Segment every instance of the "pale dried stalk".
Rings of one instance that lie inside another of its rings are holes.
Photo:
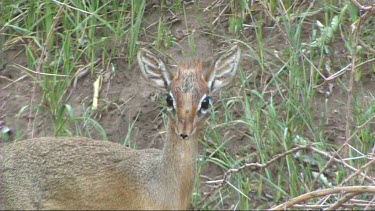
[[[307,193],[292,199],[287,202],[284,203],[270,209],[271,210],[284,210],[288,208],[293,207],[293,205],[309,200],[313,198],[325,196],[344,192],[345,193],[357,193],[355,194],[371,193],[375,194],[375,186],[353,186],[349,187],[338,187],[327,189],[319,190]]]

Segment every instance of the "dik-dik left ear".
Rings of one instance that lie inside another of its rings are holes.
[[[140,67],[142,74],[147,81],[154,83],[157,87],[165,89],[169,88],[172,77],[172,73],[167,70],[165,63],[159,58],[148,50],[141,48],[143,49],[139,49],[137,56],[138,60],[138,63]]]
[[[236,45],[235,45],[220,56],[215,62],[212,69],[208,71],[205,77],[207,82],[208,82],[208,86],[209,90],[211,93],[217,90],[218,90],[231,82],[231,81],[234,77],[237,70],[241,52],[240,48]]]

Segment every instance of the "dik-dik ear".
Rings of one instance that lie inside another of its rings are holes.
[[[137,56],[138,60],[138,63],[140,67],[142,74],[146,80],[151,82],[155,84],[158,88],[168,89],[169,86],[171,81],[172,77],[171,73],[167,70],[166,66],[162,60],[148,50],[141,48],[143,49],[139,49]]]
[[[235,45],[220,56],[215,62],[212,69],[208,71],[206,76],[206,80],[208,83],[208,87],[211,93],[217,90],[218,90],[231,82],[231,81],[234,77],[237,70],[241,52],[239,46]]]

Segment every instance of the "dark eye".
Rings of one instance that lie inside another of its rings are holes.
[[[171,94],[167,94],[166,102],[168,107],[171,108],[173,108],[173,98]]]
[[[210,101],[211,97],[207,96],[202,100],[201,105],[201,111],[205,113],[207,109],[208,109],[210,105]]]

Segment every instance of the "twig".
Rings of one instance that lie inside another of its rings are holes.
[[[323,210],[335,210],[339,208],[343,204],[356,196],[360,194],[361,193],[355,192],[351,193],[349,193],[345,195],[334,203],[334,204],[329,207]]]
[[[310,145],[309,149],[317,153],[322,155],[327,158],[331,158],[330,159],[328,162],[333,162],[340,163],[345,167],[350,170],[354,172],[357,172],[358,170],[352,166],[341,160],[334,157],[323,151],[317,149],[311,146]],[[366,175],[362,172],[358,173],[365,178],[368,182],[375,184],[375,178],[372,178]],[[333,154],[336,155],[337,153],[337,152]]]
[[[11,65],[15,68],[24,70],[28,71],[37,75],[48,76],[63,77],[70,77],[69,75],[65,75],[50,73],[44,73],[39,71],[38,73],[38,71],[34,71],[24,66],[17,64],[15,64]]]
[[[317,184],[317,180],[319,179],[321,174],[330,166],[333,160],[332,159],[338,155],[338,154],[345,145],[341,145],[339,148],[330,159],[326,164],[321,170],[312,182],[311,185],[310,189],[315,189],[315,185]],[[375,116],[373,116],[366,121],[366,122],[359,126],[357,126],[357,129],[353,132],[349,138],[350,141],[364,126],[366,126]],[[342,162],[344,162],[343,160]]]
[[[375,159],[372,159],[371,161],[366,164],[356,171],[343,181],[342,182],[339,186],[342,186],[356,176],[363,171],[371,166],[375,163]]]
[[[352,57],[351,65],[351,69],[349,83],[348,95],[346,107],[346,117],[345,136],[346,140],[344,144],[340,147],[327,163],[323,169],[312,183],[312,189],[314,189],[314,187],[321,173],[329,166],[330,166],[334,159],[333,158],[337,156],[341,149],[348,146],[353,136],[350,133],[350,122],[352,103],[353,99],[354,79],[355,72],[356,68],[357,52],[357,48],[359,40],[358,35],[358,31],[359,31],[362,24],[365,20],[375,13],[375,7],[364,7],[354,0],[351,0],[352,3],[358,7],[358,8],[363,9],[365,8],[367,10],[371,8],[372,9],[368,11],[363,15],[361,16],[357,24],[357,27],[353,27],[354,41],[355,42],[354,47],[355,51]],[[349,148],[347,148],[347,155],[349,155]],[[345,164],[347,165],[344,161],[340,161]]]
[[[0,75],[0,79],[2,79],[6,80],[10,82],[14,82],[14,81],[5,76]]]
[[[292,207],[294,208],[303,209],[313,209],[317,210],[318,209],[322,209],[326,208],[330,206],[329,204],[319,205],[315,204],[311,205],[307,204],[296,204]],[[346,208],[357,208],[361,207],[366,209],[366,207],[374,207],[375,209],[375,204],[373,203],[352,203],[352,200],[350,200],[350,204],[342,204],[341,207]]]
[[[364,209],[364,210],[368,210],[368,209],[372,204],[373,206],[373,204],[375,200],[375,195],[373,198]]]
[[[375,186],[352,186],[348,187],[336,187],[328,189],[319,190],[307,193],[299,196],[290,200],[289,201],[272,208],[269,210],[284,210],[304,201],[314,198],[333,194],[342,193],[342,192],[349,193],[363,194],[364,193],[374,193],[375,195]]]
[[[351,2],[355,5],[361,10],[366,10],[366,12],[360,17],[356,27],[352,27],[352,30],[354,42],[354,52],[352,56],[352,63],[349,82],[348,96],[347,100],[346,109],[346,117],[345,136],[346,140],[344,144],[346,146],[348,146],[350,142],[351,138],[350,131],[350,120],[352,112],[352,105],[354,89],[354,80],[355,76],[357,55],[358,51],[357,47],[359,44],[359,39],[358,34],[360,30],[363,23],[370,17],[375,14],[375,8],[374,6],[370,7],[365,7],[360,4],[355,0],[351,0]],[[347,155],[349,155],[349,148],[347,148]]]
[[[215,25],[216,23],[222,15],[225,11],[226,13],[226,11],[229,7],[229,3],[228,5],[226,5],[224,9],[223,8],[222,13],[221,11],[217,18],[215,18],[215,19],[212,23],[212,25]]]
[[[75,10],[79,12],[81,12],[85,14],[87,14],[93,16],[94,16],[94,13],[89,12],[84,10],[82,10],[78,8],[71,6],[68,4],[61,2],[60,2],[56,0],[51,0],[57,4],[61,5],[63,9],[63,7],[65,7]]]
[[[13,84],[17,82],[22,80],[28,76],[29,75],[24,75],[19,78],[10,83],[1,89],[2,90],[4,90],[9,87]]]
[[[352,56],[350,77],[349,81],[348,96],[346,106],[346,117],[345,132],[345,136],[346,140],[344,145],[346,146],[349,144],[350,140],[350,119],[352,115],[351,114],[353,94],[355,70],[356,70],[355,66],[357,58],[358,35],[358,32],[360,28],[362,22],[360,21],[359,20],[356,30],[353,31],[354,41],[354,52]],[[352,3],[356,5],[358,7],[362,5],[358,5],[356,1],[352,0]],[[349,155],[349,148],[347,148],[347,155]]]
[[[269,166],[276,161],[288,155],[298,151],[307,149],[311,146],[298,146],[279,155],[264,164],[256,163],[247,163],[242,166],[238,168],[234,168],[230,169],[225,173],[221,182],[221,183],[214,187],[205,197],[199,204],[201,206],[207,202],[210,198],[213,195],[221,188],[227,183],[229,178],[232,173],[239,172],[246,168],[246,169],[250,168],[252,170],[258,170],[263,169]]]
[[[210,10],[211,8],[212,7],[220,1],[222,0],[216,0],[213,2],[208,6],[204,9],[203,8],[203,12],[206,12]]]
[[[330,157],[328,161],[323,168],[322,167],[318,174],[315,178],[311,183],[310,190],[315,189],[315,187],[317,183],[318,180],[323,172],[325,172],[328,167],[331,166],[331,165],[335,158],[335,156],[337,156],[339,151],[345,146],[343,144],[334,154],[334,155]],[[325,154],[327,155],[323,155],[327,157],[331,155]]]
[[[375,58],[374,58],[367,60],[360,64],[355,67],[358,68],[362,66],[370,63],[375,62]]]
[[[354,0],[350,0],[352,4],[354,4],[358,9],[363,10],[368,10],[372,7],[370,6],[365,6],[361,5],[358,1]]]
[[[308,146],[299,146],[292,149],[277,156],[266,163],[265,164],[255,163],[247,163],[242,166],[238,168],[229,169],[224,175],[222,180],[220,180],[220,184],[216,185],[204,198],[199,204],[199,207],[208,202],[207,201],[214,195],[215,195],[218,190],[225,186],[232,173],[236,173],[241,171],[246,168],[247,169],[249,168],[254,171],[255,170],[260,170],[265,168],[269,166],[276,161],[288,155],[300,150],[304,150],[307,149],[317,153],[324,156],[324,157],[329,158],[328,162],[332,162],[341,163],[343,166],[352,171],[355,172],[353,176],[360,174],[366,180],[371,183],[375,183],[375,179],[372,178],[366,175],[361,171],[366,168],[372,164],[372,161],[367,164],[364,166],[359,170],[351,166],[345,162],[332,156],[327,153],[317,149],[310,145]]]
[[[368,45],[360,39],[358,41],[361,46],[368,51],[373,54],[375,54],[375,49],[374,49]]]

